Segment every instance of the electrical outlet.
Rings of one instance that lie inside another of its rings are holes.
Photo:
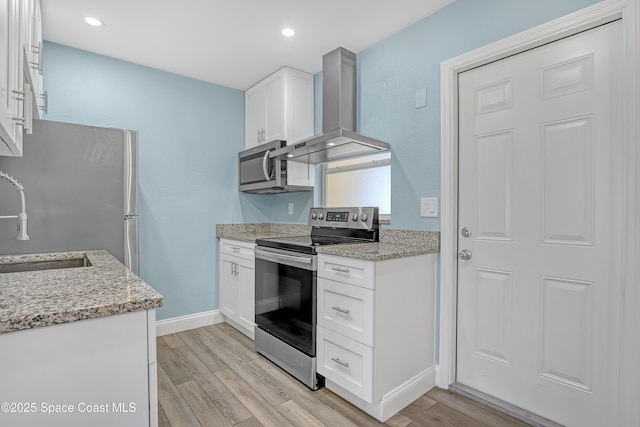
[[[420,217],[438,217],[438,198],[420,198]]]
[[[288,213],[289,215],[293,215],[294,213],[294,204],[293,202],[289,202],[288,205]]]

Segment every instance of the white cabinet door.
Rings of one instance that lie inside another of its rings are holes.
[[[288,135],[286,134],[285,123],[285,80],[286,76],[284,72],[279,72],[266,79],[264,83],[265,99],[265,110],[264,137],[263,142],[267,142],[275,140],[287,140]]]
[[[258,84],[245,92],[245,148],[250,148],[263,142],[262,138],[264,126],[264,118],[265,110],[264,106],[265,102],[265,93],[263,84]]]
[[[256,244],[225,239],[221,239],[220,244],[219,271],[220,312],[226,317],[227,322],[249,337],[254,339],[255,309],[255,259],[253,251]]]
[[[283,96],[285,100],[284,111],[284,126],[287,144],[287,146],[314,135],[314,84],[312,75],[292,69],[288,69],[286,92]]]
[[[0,0],[0,61],[3,65],[0,70],[0,155],[11,156],[22,156],[22,136],[23,130],[19,122],[13,119],[22,115],[22,101],[18,101],[16,92],[23,89],[22,74],[20,21],[20,0]]]
[[[238,305],[237,308],[237,320],[239,324],[253,334],[255,322],[255,262],[243,259],[239,259],[236,266],[237,278]]]
[[[314,125],[314,103],[313,76],[300,71],[285,67],[260,82],[245,92],[245,148],[249,148],[262,143],[266,143],[275,140],[284,140],[291,144],[313,135]]]
[[[238,296],[238,279],[235,273],[237,257],[232,256],[225,254],[220,254],[220,309],[222,314],[233,319],[237,318]]]
[[[28,62],[29,72],[24,74],[28,74],[31,86],[33,99],[32,102],[34,106],[33,111],[34,116],[39,118],[41,110],[40,106],[42,99],[42,38],[41,9],[39,0],[28,0],[24,2],[23,19],[23,38],[24,48]]]

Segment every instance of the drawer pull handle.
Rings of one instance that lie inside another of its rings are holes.
[[[350,271],[350,269],[346,268],[336,267],[332,267],[332,270],[335,271],[342,273],[349,273]]]
[[[231,247],[232,251],[236,253],[240,252],[240,248],[238,247]]]
[[[347,309],[343,309],[339,307],[333,306],[335,307],[330,307],[334,310],[338,312],[342,313],[349,316],[350,310]]]
[[[342,361],[338,358],[331,358],[331,360],[340,365],[346,368],[350,367],[348,362],[344,362]]]

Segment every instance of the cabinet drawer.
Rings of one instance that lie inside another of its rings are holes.
[[[320,277],[345,283],[358,286],[374,289],[374,266],[373,262],[349,258],[326,255],[319,254],[318,259],[318,277]]]
[[[317,296],[318,300],[318,325],[370,346],[374,346],[373,333],[373,320],[374,290],[354,286],[322,278],[318,278]]]
[[[317,353],[318,363],[317,369],[319,373],[367,402],[372,403],[373,352],[372,348],[328,330],[318,325],[318,349]]]
[[[237,241],[233,240],[221,239],[220,242],[220,252],[223,253],[233,255],[242,258],[252,260],[255,258],[254,251],[255,244],[246,242]]]

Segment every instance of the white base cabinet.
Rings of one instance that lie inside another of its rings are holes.
[[[317,316],[318,322],[317,347],[317,371],[326,378],[326,387],[379,420],[383,422],[435,386],[435,299],[436,255],[432,254],[375,262],[318,254]]]
[[[99,427],[122,426],[157,426],[157,384],[155,310],[147,310],[8,333],[0,335],[0,402],[5,402],[0,413],[0,426],[86,426]]]
[[[219,271],[220,301],[220,311],[225,317],[225,321],[252,339],[254,339],[255,311],[255,261],[254,250],[255,244],[224,239],[220,239]]]

